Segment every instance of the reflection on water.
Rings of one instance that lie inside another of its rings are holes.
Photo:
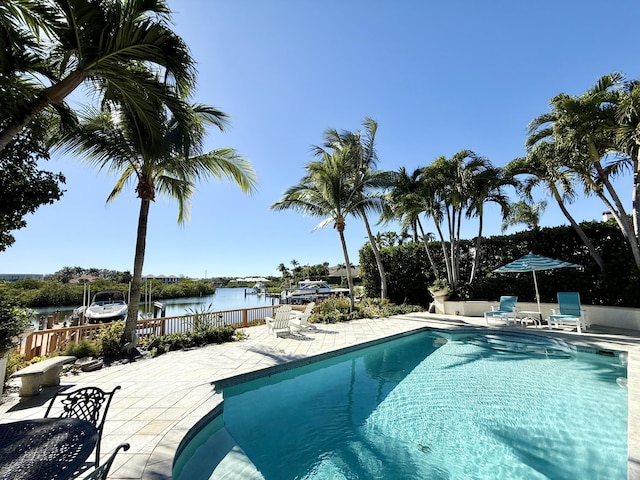
[[[203,296],[162,300],[157,300],[165,305],[165,317],[185,315],[196,311],[209,310],[218,311],[257,307],[278,304],[279,298],[253,294],[245,294],[245,288],[218,288],[215,294]],[[40,316],[54,315],[57,310],[60,321],[70,318],[74,308],[79,306],[57,306],[52,307],[39,307],[33,310],[37,312],[33,320],[34,325],[38,325]],[[150,305],[140,304],[140,313],[153,312],[153,304],[156,300],[152,300]]]

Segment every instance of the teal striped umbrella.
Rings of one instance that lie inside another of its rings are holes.
[[[492,271],[500,273],[510,273],[532,272],[536,294],[536,299],[538,307],[538,311],[540,311],[540,301],[536,276],[536,271],[551,270],[561,268],[583,268],[580,265],[530,253],[522,257]]]

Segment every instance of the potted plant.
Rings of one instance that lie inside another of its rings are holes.
[[[434,297],[440,297],[449,296],[451,293],[451,289],[447,280],[443,278],[438,278],[428,287],[430,294]]]

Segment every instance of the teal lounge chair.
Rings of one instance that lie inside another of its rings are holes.
[[[511,317],[515,322],[517,313],[517,296],[501,296],[498,308],[496,309],[492,305],[492,310],[484,313],[485,322],[488,324],[489,318],[493,318],[498,317],[506,322],[506,325],[509,325],[509,318]]]
[[[560,324],[575,324],[577,327],[577,332],[580,334],[583,328],[587,329],[586,318],[584,312],[581,308],[580,298],[578,292],[557,292],[558,304],[558,309],[553,309],[553,313],[547,318],[549,329],[551,329],[552,322],[556,327]]]

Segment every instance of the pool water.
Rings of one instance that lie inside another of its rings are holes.
[[[423,332],[224,389],[224,414],[217,422],[224,427],[265,479],[548,479],[627,479],[627,391],[616,384],[616,378],[626,377],[626,368],[614,357],[580,352],[564,342],[539,336],[512,335],[442,334]],[[174,471],[174,478],[210,479],[216,466],[211,443],[201,438],[180,455],[180,472]]]

